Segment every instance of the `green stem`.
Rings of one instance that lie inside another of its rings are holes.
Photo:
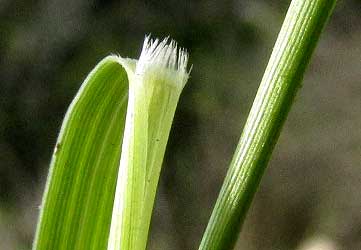
[[[217,201],[201,243],[199,250],[230,250],[234,245],[249,207],[258,186],[282,127],[297,91],[300,87],[305,70],[324,26],[334,7],[336,0],[293,0],[289,8],[265,72],[238,145]]]

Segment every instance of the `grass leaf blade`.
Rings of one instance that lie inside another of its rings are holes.
[[[53,155],[49,174],[44,194],[36,236],[33,246],[33,250],[75,250],[92,249],[97,250],[106,249],[107,244],[118,169],[124,128],[128,94],[128,78],[127,73],[133,71],[135,66],[135,61],[114,56],[109,56],[100,62],[85,80],[68,110],[63,123]]]

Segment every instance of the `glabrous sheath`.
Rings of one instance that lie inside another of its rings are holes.
[[[175,41],[170,41],[166,38],[162,41],[146,37],[140,57],[136,64],[135,71],[128,76],[129,82],[129,95],[122,150],[116,188],[110,233],[108,244],[108,250],[141,250],[145,249],[157,185],[167,142],[176,107],[182,90],[188,79],[189,74],[187,70],[188,54],[184,49],[178,48]]]

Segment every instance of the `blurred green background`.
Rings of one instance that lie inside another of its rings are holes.
[[[38,212],[51,155],[65,111],[88,72],[104,57],[112,53],[127,57],[138,58],[145,33],[156,37],[170,36],[190,51],[190,62],[193,66],[191,76],[179,103],[165,158],[153,219],[149,249],[191,250],[197,249],[267,62],[290,1],[243,0],[169,1],[55,0],[0,0],[0,250],[21,250],[30,249],[35,229]],[[294,105],[291,111],[246,221],[236,249],[252,250],[271,249],[334,250],[338,249],[361,250],[361,19],[361,1],[350,0],[339,2],[315,52]]]

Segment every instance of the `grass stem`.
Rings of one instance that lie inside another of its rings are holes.
[[[297,91],[300,87],[305,70],[324,26],[334,7],[336,0],[292,0],[263,77],[255,99],[223,185],[200,246],[198,250],[227,250],[233,248],[247,212],[280,133]]]

